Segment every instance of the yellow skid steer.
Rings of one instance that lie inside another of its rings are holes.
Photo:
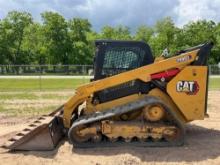
[[[41,117],[32,123],[26,128],[7,141],[4,146],[11,150],[50,150],[54,149],[63,137],[68,136],[69,141],[76,147],[86,148],[87,147],[107,147],[127,145],[132,146],[174,146],[183,145],[185,135],[185,131],[184,127],[186,123],[196,120],[202,120],[207,116],[208,71],[207,62],[213,43],[209,42],[188,49],[182,50],[170,57],[161,57],[154,59],[150,48],[146,43],[137,41],[122,41],[100,40],[96,42],[96,52],[94,60],[94,77],[91,82],[76,89],[75,93],[67,102],[52,113]]]

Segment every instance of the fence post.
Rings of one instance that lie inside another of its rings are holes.
[[[83,74],[83,84],[85,84],[85,81],[86,69],[85,67],[87,66],[83,65],[82,64]]]
[[[40,64],[39,73],[40,71],[39,75],[39,79],[40,91],[42,91],[42,82],[41,77],[42,73],[41,66]]]

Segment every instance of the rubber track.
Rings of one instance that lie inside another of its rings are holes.
[[[108,147],[127,146],[148,147],[161,147],[174,146],[178,146],[183,145],[185,132],[184,125],[178,120],[176,116],[161,100],[156,97],[152,96],[147,96],[142,99],[110,109],[100,112],[94,113],[90,115],[83,116],[79,118],[73,122],[71,127],[69,130],[68,135],[70,142],[71,143],[72,143],[74,147],[79,148],[103,147]],[[87,142],[79,143],[75,142],[72,136],[71,137],[71,132],[77,127],[81,125],[87,124],[91,124],[91,123],[108,119],[115,116],[122,115],[122,114],[134,111],[147,105],[154,104],[158,104],[158,103],[162,105],[165,109],[173,118],[173,122],[180,128],[181,132],[181,136],[178,141],[172,142],[163,141],[153,142],[152,141],[140,142],[134,141],[136,142],[131,142],[115,141],[117,142],[104,141],[97,143],[91,142]]]

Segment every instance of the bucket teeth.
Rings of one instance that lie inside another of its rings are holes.
[[[60,140],[63,136],[62,128],[62,123],[59,123],[58,119],[55,115],[55,117],[51,116],[44,116],[39,118],[31,124],[29,124],[27,128],[24,129],[13,137],[8,140],[2,147],[6,148],[10,150],[50,150],[54,149]]]
[[[25,128],[23,131],[27,132],[32,130],[28,128]]]
[[[15,141],[17,141],[13,138],[12,138],[8,140],[12,142]]]
[[[38,125],[32,124],[28,125],[31,127],[36,127]]]
[[[23,136],[26,135],[21,132],[20,132],[15,135],[17,136]]]
[[[23,137],[19,136],[16,135],[9,140],[11,141],[16,141],[22,138]]]

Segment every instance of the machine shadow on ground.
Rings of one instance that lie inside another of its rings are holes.
[[[176,147],[149,147],[145,148],[137,147],[127,147],[107,148],[75,149],[73,147],[73,152],[82,155],[97,155],[108,156],[124,154],[129,154],[138,158],[143,161],[149,162],[153,161],[154,162],[182,162],[180,161],[190,162],[201,161],[209,159],[214,159],[220,155],[220,131],[206,128],[200,126],[192,125],[188,125],[186,129],[186,137],[184,146]]]
[[[176,147],[133,147],[129,146],[123,147],[96,148],[79,149],[72,147],[67,141],[66,145],[67,138],[63,139],[56,148],[55,150],[51,151],[24,151],[10,152],[13,154],[34,155],[33,156],[52,159],[58,154],[59,150],[67,149],[68,146],[68,151],[75,156],[79,155],[82,156],[92,155],[95,156],[113,156],[127,154],[138,158],[144,162],[183,162],[181,161],[188,162],[197,162],[209,159],[214,159],[220,156],[220,131],[206,128],[200,126],[192,125],[188,125],[186,129],[186,137],[184,146]]]

